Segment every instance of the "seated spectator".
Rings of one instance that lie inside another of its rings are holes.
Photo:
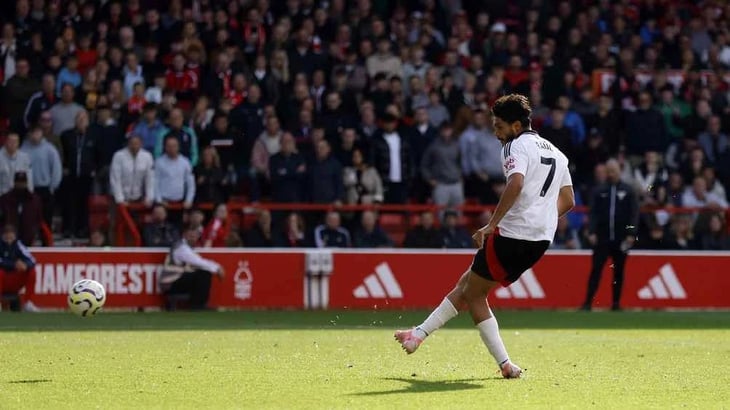
[[[296,151],[296,143],[292,134],[285,132],[281,138],[281,150],[270,158],[269,163],[270,176],[272,185],[272,200],[275,202],[301,202],[303,198],[306,173],[307,170],[304,157]]]
[[[718,180],[716,176],[716,172],[715,168],[708,167],[703,170],[703,177],[707,183],[708,193],[720,198],[728,200],[727,193],[725,188],[722,183]]]
[[[78,60],[75,55],[67,56],[65,67],[60,70],[56,83],[56,96],[62,96],[62,86],[69,85],[75,88],[79,87],[82,82],[82,77],[78,69]]]
[[[728,204],[726,198],[721,198],[712,193],[708,192],[707,187],[707,181],[701,176],[699,176],[694,179],[692,186],[686,188],[682,196],[682,206],[696,208],[707,208],[715,210],[723,210],[728,208]]]
[[[35,276],[34,267],[36,263],[34,258],[21,240],[17,239],[15,227],[12,225],[5,225],[3,229],[2,238],[0,242],[0,294],[17,294],[21,289],[25,288],[23,308],[27,311],[35,312],[39,311],[38,307],[32,301],[34,295],[35,283]]]
[[[408,231],[405,238],[403,245],[404,248],[443,248],[443,241],[441,232],[434,226],[434,216],[432,212],[426,211],[420,215],[420,222],[418,226]]]
[[[341,218],[339,213],[335,211],[329,211],[326,216],[325,223],[316,227],[314,233],[314,240],[316,248],[347,248],[351,246],[351,242],[350,235],[347,229],[341,226]]]
[[[0,195],[4,194],[12,190],[14,185],[14,179],[17,172],[24,172],[28,178],[28,189],[33,192],[33,182],[31,158],[26,152],[20,150],[20,136],[16,133],[11,133],[6,137],[4,145],[0,150]]]
[[[0,196],[0,216],[3,224],[21,227],[16,235],[24,243],[32,246],[39,234],[41,225],[43,221],[42,206],[41,199],[35,194],[28,189],[28,175],[24,172],[20,171],[15,173],[14,184],[14,188],[10,191]]]
[[[155,163],[155,179],[156,187],[154,191],[156,200],[155,201],[164,205],[176,203],[182,203],[186,209],[192,206],[196,191],[196,187],[191,165],[187,158],[179,153],[179,143],[177,138],[171,136],[165,140],[165,154],[158,158]]]
[[[722,154],[730,148],[730,139],[726,134],[721,131],[721,120],[719,116],[714,115],[709,118],[706,131],[700,134],[697,139],[700,147],[701,147],[708,161],[717,165],[717,160],[722,157]]]
[[[166,208],[162,205],[159,204],[154,206],[152,213],[152,222],[143,227],[143,245],[149,247],[168,247],[178,240],[180,236],[178,229],[168,221]]]
[[[353,239],[353,246],[356,248],[388,248],[393,247],[393,242],[388,236],[377,224],[377,217],[374,211],[367,210],[362,213],[361,218],[361,224],[360,228],[356,230]]]
[[[142,117],[136,122],[132,124],[129,133],[131,135],[136,135],[140,137],[142,141],[142,145],[145,150],[151,153],[155,152],[158,135],[160,135],[165,127],[161,120],[158,117],[158,106],[154,103],[146,103],[143,108]]]
[[[428,115],[430,123],[433,127],[439,127],[443,122],[450,121],[451,117],[449,112],[447,108],[441,101],[441,97],[438,90],[431,90],[429,93],[429,102],[426,108]]]
[[[704,154],[704,151],[699,147],[695,147],[691,149],[688,157],[682,162],[680,169],[685,184],[692,184],[696,177],[701,176],[704,169],[709,165]]]
[[[570,226],[568,218],[559,218],[556,232],[553,240],[550,246],[551,249],[580,249],[581,247],[578,231]]]
[[[636,249],[658,250],[667,249],[667,244],[665,243],[668,239],[663,226],[657,222],[655,218],[653,218],[648,224],[648,234],[646,235],[640,236],[635,246]]]
[[[152,206],[154,198],[154,160],[151,153],[142,148],[142,139],[136,135],[131,135],[128,140],[127,147],[116,152],[112,158],[109,179],[111,193],[116,203],[126,205],[133,203],[142,203],[147,207]]]
[[[383,187],[381,178],[377,171],[367,163],[362,151],[357,147],[352,154],[352,166],[348,167],[343,170],[343,182],[345,190],[346,204],[370,204],[383,202]]]
[[[225,190],[229,183],[224,170],[221,166],[219,157],[217,151],[214,147],[210,146],[203,150],[201,161],[194,169],[196,184],[196,190],[195,203],[221,203],[226,201],[227,197]]]
[[[90,233],[88,247],[102,248],[110,246],[105,233],[100,229],[93,229]]]
[[[198,165],[198,139],[195,131],[191,128],[184,125],[184,115],[182,110],[176,108],[171,111],[168,117],[168,126],[163,128],[157,136],[154,154],[155,158],[159,158],[163,153],[167,139],[172,137],[178,141],[179,152],[184,156],[189,159],[192,166]]]
[[[682,206],[682,199],[684,192],[684,181],[681,174],[678,172],[671,172],[668,181],[665,187],[660,187],[658,194],[658,201],[660,204],[678,207]]]
[[[231,230],[230,223],[228,216],[228,210],[226,204],[220,204],[216,206],[213,217],[203,231],[201,239],[204,248],[218,247],[222,247],[226,246],[226,240],[227,240]]]
[[[473,243],[471,236],[466,229],[458,225],[459,213],[454,210],[448,210],[444,212],[444,222],[441,231],[442,247],[447,248],[471,248]]]
[[[424,153],[420,166],[423,179],[429,183],[432,188],[432,198],[434,203],[439,206],[457,207],[462,205],[464,201],[464,192],[461,174],[460,148],[458,143],[453,137],[453,129],[451,125],[445,122],[440,127],[439,137],[431,143]]]
[[[357,134],[354,128],[344,128],[338,137],[340,144],[335,149],[335,156],[342,166],[347,167],[352,166],[352,155],[354,150],[358,148]]]
[[[665,246],[664,249],[673,250],[693,250],[698,249],[698,244],[693,232],[692,223],[692,219],[690,215],[677,214],[674,218],[668,239],[664,241]]]
[[[316,146],[316,159],[308,166],[309,174],[309,179],[307,187],[307,191],[309,195],[309,200],[314,203],[324,203],[337,204],[341,203],[344,196],[343,177],[342,165],[331,154],[330,144],[325,140],[320,140]]]
[[[212,275],[216,275],[223,279],[224,271],[221,265],[211,260],[203,258],[191,248],[198,241],[199,237],[196,230],[189,226],[184,229],[183,238],[172,244],[170,255],[170,264],[186,268],[178,275],[160,279],[160,285],[166,295],[177,294],[189,294],[189,305],[191,310],[199,310],[206,309],[209,297]]]
[[[272,219],[271,214],[268,210],[262,209],[258,213],[256,222],[252,228],[245,232],[245,235],[243,240],[244,246],[253,248],[268,247],[272,247],[274,246],[272,226]]]
[[[31,169],[33,169],[32,178],[33,191],[40,197],[43,210],[43,217],[44,221],[49,227],[52,226],[52,219],[54,208],[54,196],[57,192],[60,186],[62,178],[62,166],[59,152],[56,147],[49,142],[43,135],[42,129],[37,126],[33,126],[29,133],[28,137],[22,145],[21,150],[29,156],[31,164]]]
[[[200,209],[195,209],[190,212],[188,219],[188,225],[189,225],[198,232],[199,237],[202,237],[203,232],[205,228],[204,224],[205,220],[205,214]]]
[[[722,214],[716,213],[710,216],[709,225],[709,230],[702,236],[700,241],[702,250],[730,250],[730,238],[727,233],[727,229]]]
[[[308,247],[310,243],[305,226],[304,220],[301,215],[293,211],[286,219],[286,222],[282,228],[274,237],[274,246],[279,247]]]

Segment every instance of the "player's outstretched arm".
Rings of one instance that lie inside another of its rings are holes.
[[[510,208],[514,205],[522,190],[524,183],[524,175],[520,173],[514,173],[508,177],[506,187],[488,224],[483,227],[473,235],[473,238],[479,247],[482,247],[484,239],[487,235],[491,234],[498,225],[501,220]]]
[[[557,204],[558,212],[558,218],[562,217],[566,214],[575,206],[575,202],[574,193],[572,185],[567,185],[560,188]]]

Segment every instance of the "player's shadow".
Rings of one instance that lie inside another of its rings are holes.
[[[31,384],[48,383],[53,381],[49,379],[24,379],[22,380],[16,380],[8,381],[9,384]]]
[[[470,390],[482,388],[483,386],[472,383],[474,382],[487,380],[489,379],[467,379],[439,381],[431,381],[414,378],[383,378],[383,380],[392,381],[398,381],[408,384],[400,389],[366,392],[352,394],[356,396],[372,396],[409,393],[440,392],[451,391]]]

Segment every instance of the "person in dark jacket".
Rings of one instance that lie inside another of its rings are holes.
[[[274,247],[287,247],[298,248],[311,246],[310,243],[310,238],[307,232],[304,220],[301,215],[295,212],[291,212],[287,217],[284,225],[274,233]]]
[[[393,247],[393,241],[388,236],[377,224],[377,217],[374,211],[367,210],[362,213],[361,218],[361,227],[355,232],[353,240],[353,246],[357,248],[386,248]]]
[[[624,268],[629,249],[634,245],[637,230],[639,215],[639,207],[638,200],[631,186],[620,181],[620,165],[616,160],[612,159],[606,162],[607,178],[607,183],[596,188],[593,193],[590,209],[589,243],[593,248],[592,267],[588,284],[586,297],[582,310],[590,310],[600,281],[603,268],[610,255],[612,260],[614,274],[613,289],[612,310],[620,310],[620,302],[624,273]]]
[[[32,95],[40,89],[40,85],[35,77],[30,77],[30,66],[28,61],[25,57],[21,57],[16,60],[16,71],[14,75],[7,80],[3,92],[4,111],[10,121],[10,127],[22,133],[26,130],[23,123],[24,111],[26,104]]]
[[[296,143],[294,138],[290,133],[286,132],[282,135],[281,142],[281,150],[270,158],[269,163],[269,170],[272,188],[272,200],[279,203],[294,202],[301,202],[307,169],[304,158],[300,154],[296,152]]]
[[[329,211],[326,216],[325,223],[316,227],[314,233],[314,239],[316,247],[321,248],[347,248],[351,246],[351,241],[349,231],[345,228],[341,226],[341,218],[339,213],[335,211]]]
[[[23,306],[26,311],[38,312],[38,308],[33,304],[32,300],[34,295],[35,279],[34,267],[36,262],[33,256],[21,241],[17,239],[15,226],[11,225],[5,225],[3,229],[2,238],[0,242],[0,294],[8,294],[17,293],[23,288],[25,288],[24,298],[25,302]],[[19,310],[20,306],[11,306],[11,310]]]
[[[243,240],[244,246],[257,248],[264,247],[274,247],[274,242],[272,226],[272,218],[271,214],[267,209],[259,211],[256,223],[252,228],[245,232],[244,238]]]
[[[111,107],[105,104],[101,104],[96,106],[96,122],[89,126],[89,137],[94,140],[98,151],[98,167],[96,174],[100,181],[105,181],[100,185],[105,188],[108,186],[110,164],[115,153],[126,146],[125,134],[122,129],[112,116]]]
[[[405,203],[408,198],[408,187],[414,172],[414,162],[409,141],[397,132],[397,118],[391,114],[385,114],[383,118],[383,129],[374,136],[371,146],[371,162],[384,180],[385,203]],[[392,156],[396,156],[392,162]]]
[[[14,189],[1,196],[0,197],[0,217],[4,225],[11,225],[20,227],[20,231],[18,235],[24,244],[32,245],[38,236],[43,219],[42,204],[40,197],[28,189],[28,175],[24,172],[16,172],[14,178]]]
[[[41,82],[41,90],[31,95],[25,107],[23,115],[23,125],[25,130],[29,130],[34,125],[36,125],[42,113],[50,109],[56,103],[55,88],[56,87],[55,78],[52,74],[48,73],[43,75]]]
[[[326,140],[322,140],[317,143],[316,150],[316,159],[309,165],[309,177],[308,192],[310,197],[310,201],[314,203],[333,203],[337,204],[341,203],[344,195],[343,178],[343,172],[341,164],[331,155],[331,149],[329,144]]]
[[[442,234],[434,225],[434,214],[428,211],[421,214],[420,220],[420,224],[407,232],[403,245],[404,248],[442,248],[443,246]]]
[[[152,222],[144,227],[143,232],[143,240],[144,246],[151,247],[169,247],[178,240],[180,239],[180,235],[179,230],[168,221],[166,208],[162,205],[158,204],[152,209]]]
[[[198,203],[219,203],[227,201],[225,188],[230,184],[227,179],[219,157],[217,151],[214,147],[210,146],[203,150],[200,163],[194,169],[194,173],[196,181],[196,191],[195,201]]]
[[[625,127],[627,131],[627,146],[628,154],[633,155],[642,155],[647,151],[666,152],[670,141],[667,134],[664,118],[660,112],[652,106],[652,98],[650,92],[642,91],[639,96],[639,103],[636,111],[628,114]]]
[[[77,237],[84,238],[88,237],[88,201],[98,166],[98,150],[97,143],[89,129],[89,115],[86,110],[82,110],[75,116],[75,127],[61,134],[61,140],[64,152],[63,156],[65,160],[64,169],[62,212],[64,225],[64,236],[76,235]]]
[[[444,248],[471,248],[473,242],[470,234],[462,227],[458,225],[458,213],[453,210],[447,210],[444,214],[444,223],[441,229],[441,235],[442,243]]]

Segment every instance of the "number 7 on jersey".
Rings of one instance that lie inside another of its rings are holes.
[[[555,158],[541,157],[541,164],[548,165],[550,166],[550,170],[540,192],[540,196],[543,197],[545,196],[554,178],[556,167],[556,162]]]

